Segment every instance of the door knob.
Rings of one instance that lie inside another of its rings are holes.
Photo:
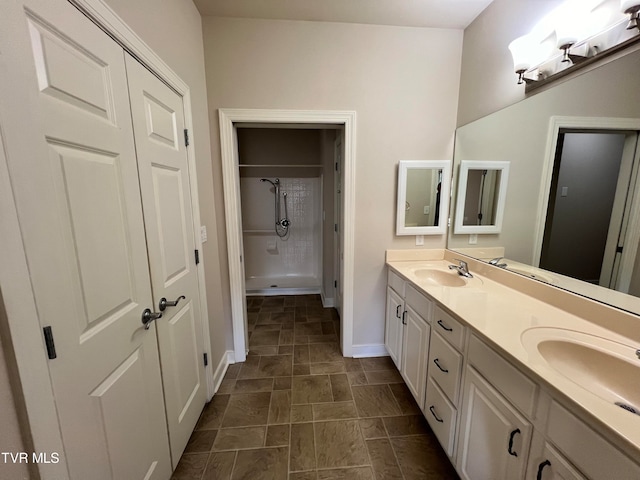
[[[159,313],[153,312],[148,308],[143,311],[142,316],[142,324],[144,325],[144,329],[147,330],[151,327],[150,326],[151,322],[162,317],[163,313]]]
[[[164,296],[159,302],[159,309],[162,313],[167,307],[172,307],[177,305],[181,299],[185,299],[187,298],[183,294],[174,301],[168,301]]]

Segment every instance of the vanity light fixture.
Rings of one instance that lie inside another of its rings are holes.
[[[635,28],[640,30],[640,1],[636,0],[621,0],[620,4],[620,10],[625,14],[629,15],[629,21],[626,28],[627,30],[631,30]]]

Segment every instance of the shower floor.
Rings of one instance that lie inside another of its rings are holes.
[[[316,277],[294,276],[289,276],[285,277],[247,277],[245,281],[246,295],[263,295],[267,296],[274,295],[284,295],[311,294],[320,293],[320,287],[321,281]]]

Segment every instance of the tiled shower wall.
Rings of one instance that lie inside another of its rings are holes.
[[[275,285],[279,288],[295,288],[320,289],[321,281],[321,214],[322,186],[320,177],[290,178],[280,176],[281,187],[281,218],[284,217],[284,203],[282,199],[282,193],[287,193],[287,205],[289,218],[291,222],[290,232],[287,238],[282,239],[275,234],[274,189],[268,182],[260,182],[260,177],[241,177],[240,183],[242,210],[245,274],[247,290],[260,290],[269,288]],[[267,175],[263,177],[274,181],[276,177]]]

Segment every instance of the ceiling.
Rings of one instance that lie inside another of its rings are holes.
[[[465,29],[493,0],[193,0],[202,16],[315,21],[353,23],[418,27]]]

